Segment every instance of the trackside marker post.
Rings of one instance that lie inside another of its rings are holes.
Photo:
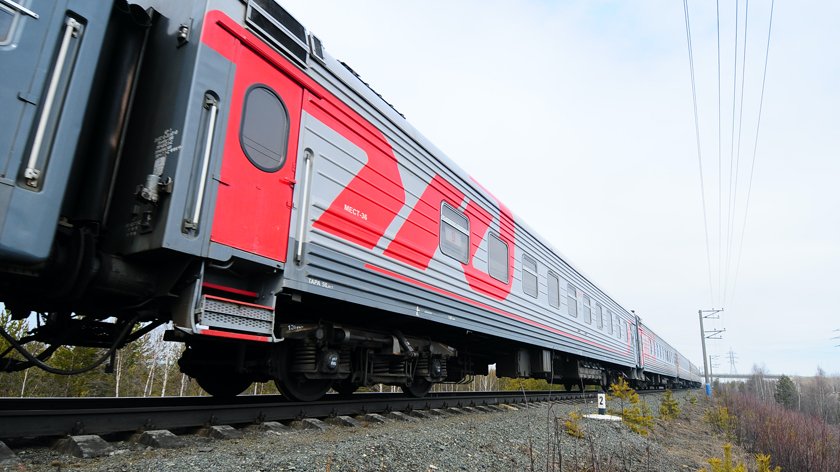
[[[598,394],[598,414],[601,415],[606,415],[606,394],[602,392]]]

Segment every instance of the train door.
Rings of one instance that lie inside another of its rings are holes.
[[[644,357],[644,353],[645,347],[643,343],[643,338],[640,333],[640,324],[637,316],[635,319],[630,322],[631,335],[636,347],[636,361],[639,368],[645,368]]]
[[[255,51],[241,44],[235,52],[236,73],[231,99],[225,143],[211,238],[214,242],[285,263],[291,211],[303,91],[301,86],[281,72]]]

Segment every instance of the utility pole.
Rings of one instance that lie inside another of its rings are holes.
[[[709,357],[709,363],[710,367],[709,372],[710,378],[714,378],[713,372],[721,365],[716,361],[718,360],[720,356],[718,355],[711,355],[711,354],[707,357]]]
[[[711,389],[709,363],[707,356],[705,339],[720,339],[719,334],[726,330],[714,330],[707,332],[704,328],[704,318],[718,319],[719,317],[715,314],[722,312],[723,309],[716,310],[698,310],[701,332],[701,338],[704,364],[705,384],[705,389],[707,396],[711,396]]]

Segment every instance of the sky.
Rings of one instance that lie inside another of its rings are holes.
[[[282,0],[286,9],[321,39],[331,55],[346,62],[405,116],[409,122],[622,304],[696,364],[702,365],[698,311],[724,307],[719,319],[707,319],[706,329],[725,329],[721,339],[707,342],[717,372],[731,372],[728,351],[735,352],[737,373],[747,373],[755,363],[775,374],[813,375],[818,366],[832,374],[840,370],[840,319],[840,132],[840,27],[840,1],[775,2],[759,134],[756,139],[771,3],[767,0],[739,1],[736,59],[735,0],[720,0],[720,96],[718,90],[716,3],[689,0],[698,110],[701,159],[698,155],[683,4],[672,1],[434,0],[413,3],[388,0]]]

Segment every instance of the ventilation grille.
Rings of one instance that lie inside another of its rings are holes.
[[[311,44],[311,54],[322,63],[324,63],[324,58],[323,45],[320,39],[315,36],[310,34]]]
[[[249,0],[246,20],[247,24],[300,62],[305,65],[307,60],[308,52],[306,28],[273,0]]]
[[[242,331],[250,333],[271,336],[273,329],[274,312],[269,309],[234,303],[210,298],[205,296],[203,302],[203,310],[201,314],[200,323],[213,328]]]

